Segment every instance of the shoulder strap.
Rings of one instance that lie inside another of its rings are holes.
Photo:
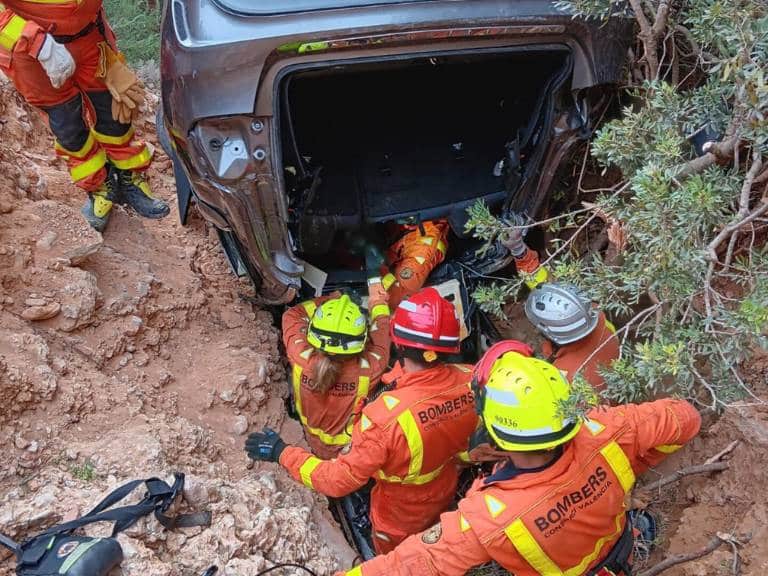
[[[184,482],[184,474],[176,472],[173,486],[158,478],[132,481],[119,487],[105,497],[97,506],[80,518],[54,526],[34,537],[36,539],[43,536],[66,533],[93,523],[107,521],[114,522],[112,537],[131,526],[142,517],[154,512],[156,519],[167,529],[195,526],[210,526],[211,517],[209,512],[179,515],[175,517],[170,517],[164,514],[183,490]],[[109,509],[132,493],[136,488],[143,484],[148,488],[143,498],[138,504]]]

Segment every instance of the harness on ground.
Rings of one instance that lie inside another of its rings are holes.
[[[211,521],[210,511],[170,516],[166,513],[182,492],[184,485],[184,474],[176,472],[172,486],[158,478],[132,481],[119,487],[106,496],[96,507],[82,517],[52,527],[22,543],[18,543],[0,533],[0,544],[13,552],[17,559],[16,572],[17,576],[104,576],[123,561],[123,553],[121,547],[115,536],[131,526],[144,516],[153,514],[160,524],[169,530],[196,526],[209,526]],[[112,533],[109,538],[97,538],[72,534],[77,529],[98,522],[114,522]],[[127,497],[142,484],[146,486],[146,492],[142,500],[136,504],[112,508],[116,504]]]

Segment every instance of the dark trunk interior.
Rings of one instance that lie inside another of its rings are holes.
[[[429,58],[364,65],[352,65],[295,74],[286,82],[288,111],[282,115],[292,123],[295,145],[290,142],[290,131],[283,131],[285,148],[311,160],[312,167],[322,167],[321,182],[308,208],[309,212],[357,215],[363,221],[381,221],[419,212],[429,211],[505,191],[503,178],[494,175],[494,165],[503,158],[505,145],[532,122],[549,80],[560,72],[568,59],[566,53],[551,51]]]

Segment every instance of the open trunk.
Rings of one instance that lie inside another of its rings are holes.
[[[352,63],[295,72],[283,80],[281,101],[282,143],[299,248],[304,254],[322,254],[329,250],[336,231],[358,229],[368,224],[415,216],[422,220],[445,217],[460,223],[467,206],[481,197],[491,204],[501,203],[524,180],[527,161],[550,135],[547,121],[556,94],[570,73],[570,55],[565,49],[518,49],[513,51],[411,58],[380,62]]]

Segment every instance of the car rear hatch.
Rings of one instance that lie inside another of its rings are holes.
[[[421,220],[448,217],[456,233],[462,234],[467,207],[479,199],[496,205],[515,194],[528,177],[537,172],[542,155],[536,152],[548,143],[553,108],[573,68],[569,50],[563,46],[554,45],[358,62],[300,69],[286,75],[281,85],[281,135],[286,179],[291,186],[290,200],[302,253],[326,253],[336,232],[409,217]]]
[[[369,6],[401,4],[430,1],[431,0],[295,0],[288,2],[281,0],[275,1],[231,0],[213,0],[219,6],[234,13],[251,16],[265,16],[322,10],[360,7]]]

